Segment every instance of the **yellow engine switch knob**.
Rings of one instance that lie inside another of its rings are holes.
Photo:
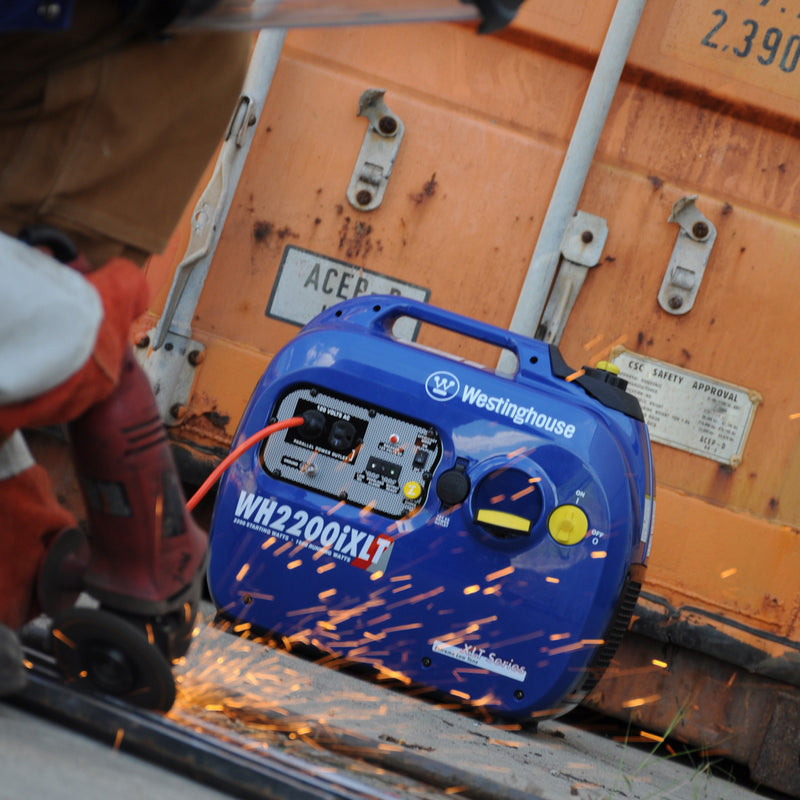
[[[569,504],[558,506],[550,515],[548,521],[548,529],[554,540],[563,545],[576,545],[584,539],[588,530],[588,520],[584,512],[577,506]]]

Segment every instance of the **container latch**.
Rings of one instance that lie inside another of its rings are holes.
[[[679,223],[680,229],[658,297],[658,301],[661,307],[670,314],[679,315],[685,314],[693,307],[716,236],[715,226],[695,207],[696,195],[682,197],[674,204],[668,221]]]

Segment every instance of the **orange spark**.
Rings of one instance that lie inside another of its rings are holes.
[[[410,623],[405,625],[390,627],[385,629],[383,633],[389,633],[401,631],[405,630],[409,630],[418,629],[423,627],[423,623]]]
[[[408,590],[412,587],[412,583],[409,583],[402,586],[399,586],[392,589],[393,594]]]
[[[324,591],[318,594],[318,599],[323,600],[336,594],[337,592],[336,588],[332,588]]]
[[[511,574],[516,570],[512,565],[507,567],[486,575],[484,579],[488,582],[493,581]]]
[[[790,419],[793,420],[800,418],[800,413],[792,413],[794,414],[790,414]]]
[[[568,383],[576,380],[584,375],[585,375],[585,370],[581,368],[566,377],[565,379]]]
[[[517,492],[511,496],[511,500],[515,501],[535,491],[536,487],[533,483],[529,486]],[[536,478],[537,483],[540,479]]]
[[[465,700],[470,700],[470,695],[466,693],[456,690],[451,690],[449,693],[454,696],[459,697]]]
[[[508,741],[490,738],[488,741],[489,744],[493,744],[506,747],[517,748],[521,747],[523,743],[512,741]]]
[[[250,567],[249,563],[245,563],[241,568],[237,574],[235,579],[238,583],[244,578],[248,571],[249,571]]]
[[[476,593],[480,591],[480,586],[476,585],[470,585],[472,586],[465,587],[463,591],[464,595],[470,595]]]
[[[52,629],[52,636],[60,641],[72,649],[75,649],[76,647],[75,643],[71,640],[57,628]]]
[[[583,349],[587,351],[590,350],[598,344],[603,338],[603,334],[599,334],[595,336],[595,337],[588,341],[583,345]]]
[[[570,637],[570,633],[560,633],[558,634],[551,634],[549,638],[551,642],[552,641],[558,641],[566,639]]]
[[[335,562],[331,562],[329,563],[318,567],[317,572],[321,574],[328,571],[332,569],[336,566]]]
[[[657,659],[653,659],[651,662],[653,666],[655,666],[661,668],[667,668],[668,666],[667,662],[662,661]]]
[[[545,578],[546,582],[553,584],[557,584],[560,583],[560,579],[553,577],[549,577],[549,576]]]
[[[323,546],[312,555],[312,560],[318,560],[329,552],[333,545],[329,544]]]
[[[427,600],[440,594],[444,591],[444,587],[440,586],[428,592],[406,598],[398,602],[386,605],[386,609],[390,611],[403,605],[412,605]]]
[[[380,570],[377,570],[371,574],[370,579],[372,581],[376,581],[383,577],[384,573],[384,572]]]
[[[593,551],[591,554],[591,558],[594,559],[603,559],[607,557],[607,552],[605,551]]]
[[[642,730],[640,732],[640,736],[647,739],[658,742],[663,742],[665,737]]]
[[[271,537],[265,541],[261,546],[261,549],[264,550],[268,549],[271,546],[277,541],[276,537]]]
[[[120,747],[124,734],[124,730],[120,727],[116,732],[115,739],[113,745],[113,749],[116,750]]]
[[[394,576],[390,578],[390,582],[396,582],[408,580],[411,580],[412,576],[410,575],[402,575],[400,576]]]
[[[629,700],[622,703],[622,707],[627,708],[632,708],[642,706],[659,700],[661,696],[658,694],[648,696]]]
[[[563,654],[580,650],[587,646],[589,644],[589,640],[582,640],[577,642],[576,642],[559,647],[550,649],[548,652],[551,656]]]
[[[359,512],[359,517],[363,518],[371,514],[372,510],[376,504],[376,500],[370,500]]]
[[[286,565],[287,569],[291,570],[296,568],[302,565],[302,560],[298,559],[295,560],[290,562]]]
[[[738,569],[736,568],[730,568],[720,573],[720,578],[725,579],[737,573]]]
[[[490,498],[490,503],[492,504],[496,504],[501,502],[505,499],[505,495],[504,494],[499,494]]]

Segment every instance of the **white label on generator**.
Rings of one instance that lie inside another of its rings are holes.
[[[755,391],[694,372],[645,356],[618,348],[612,352],[612,361],[620,368],[620,377],[628,381],[627,390],[639,400],[651,440],[663,444],[705,457],[733,468],[741,465],[742,455],[757,407],[762,401],[761,395]]]
[[[303,326],[324,310],[341,302],[361,295],[380,294],[401,296],[427,303],[430,296],[429,289],[374,272],[294,246],[289,244],[285,250],[265,315],[298,325]],[[393,334],[398,338],[410,341],[415,339],[420,323],[410,318],[401,318],[393,329]]]
[[[474,666],[485,669],[496,674],[511,678],[516,681],[523,682],[527,676],[527,668],[510,660],[501,659],[499,655],[486,649],[464,643],[459,645],[454,645],[438,640],[433,640],[433,652],[438,653]]]

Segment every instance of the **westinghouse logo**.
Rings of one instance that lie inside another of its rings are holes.
[[[460,388],[460,383],[457,377],[453,373],[445,371],[437,371],[428,376],[425,386],[427,394],[434,400],[439,401],[446,401],[452,399],[457,396]]]
[[[429,375],[425,384],[426,393],[435,401],[445,401],[457,398],[461,393],[461,402],[507,418],[516,425],[532,427],[570,440],[575,434],[577,426],[564,420],[539,411],[533,406],[517,404],[507,397],[489,395],[477,387],[464,384],[463,389],[457,376],[447,371],[437,371]]]
[[[476,387],[465,385],[462,396],[462,402],[508,418],[516,425],[524,425],[542,430],[569,439],[573,437],[576,431],[575,425],[553,416],[540,412],[533,406],[526,406],[512,402],[509,398],[501,396],[490,396]]]

